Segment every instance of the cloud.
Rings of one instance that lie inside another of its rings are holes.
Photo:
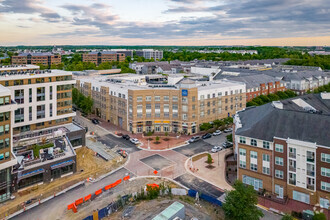
[[[39,0],[2,0],[0,6],[0,12],[3,13],[7,13],[28,14],[37,14],[42,18],[47,21],[52,22],[58,22],[61,20],[61,16],[53,10],[44,6],[43,1]]]

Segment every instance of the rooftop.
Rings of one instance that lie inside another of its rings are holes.
[[[65,76],[72,75],[72,72],[60,70],[25,70],[23,71],[9,72],[4,72],[0,73],[0,81],[7,80],[19,80],[31,78],[54,77],[52,76]]]
[[[20,70],[35,69],[40,69],[40,67],[36,65],[11,65],[1,66],[0,64],[0,71],[16,71]]]

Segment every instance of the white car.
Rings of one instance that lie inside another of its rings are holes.
[[[140,143],[138,139],[134,138],[132,138],[131,137],[130,142],[134,144],[139,144]]]
[[[213,136],[217,136],[221,134],[222,132],[219,130],[215,130],[217,131],[213,132]]]
[[[214,146],[211,150],[212,153],[215,153],[222,150],[223,148],[220,146]]]
[[[226,133],[228,133],[233,131],[233,129],[232,128],[228,128],[223,131]]]

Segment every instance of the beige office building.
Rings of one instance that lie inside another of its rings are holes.
[[[151,131],[158,132],[182,132],[188,134],[193,134],[199,131],[199,125],[203,123],[212,121],[230,116],[243,109],[246,105],[245,84],[226,80],[210,81],[195,81],[190,79],[174,77],[175,79],[168,79],[169,84],[156,84],[147,82],[146,76],[131,74],[124,74],[126,75],[102,77],[94,79],[86,78],[78,80],[76,86],[85,96],[91,96],[94,101],[93,109],[96,115],[109,122],[131,132],[138,133]]]

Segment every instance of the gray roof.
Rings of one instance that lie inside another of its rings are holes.
[[[117,52],[113,51],[98,51],[100,52],[96,51],[95,52],[91,52],[88,54],[96,54],[100,53],[103,54],[117,54]]]
[[[273,137],[278,137],[286,139],[288,138],[310,142],[315,142],[319,145],[330,147],[330,133],[328,129],[330,124],[330,116],[323,114],[315,114],[299,111],[280,109],[273,107],[271,103],[261,106],[247,109],[238,113],[242,124],[242,128],[240,128],[235,132],[238,135],[269,141],[273,141]]]
[[[256,75],[248,75],[235,77],[228,77],[230,80],[235,81],[242,82],[246,83],[246,88],[248,89],[258,87],[262,84],[264,83],[266,84],[270,82],[273,82],[280,81],[274,77],[263,74],[258,74]],[[226,78],[227,75],[222,75],[223,78]],[[220,78],[219,76],[218,78]]]
[[[49,52],[44,52],[46,53],[22,53],[17,56],[25,56],[29,55],[34,56],[49,56],[53,55],[53,54]]]

